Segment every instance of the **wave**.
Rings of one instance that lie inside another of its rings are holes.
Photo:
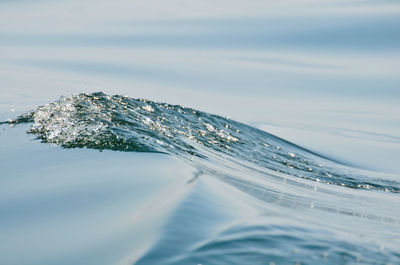
[[[361,262],[364,264],[374,264],[378,260],[383,264],[389,264],[398,259],[398,253],[387,251],[378,252],[374,249],[369,249],[364,246],[357,245],[335,239],[332,234],[325,231],[314,231],[294,226],[239,224],[235,226],[229,227],[218,233],[213,237],[193,247],[184,255],[179,256],[173,260],[168,264],[199,264],[203,263],[210,264],[266,264],[266,256],[270,260],[276,261],[268,264],[313,264],[352,264],[355,262]],[[157,250],[162,253],[151,253],[154,255],[163,255],[162,251]],[[147,260],[144,259],[143,262],[138,262],[138,264],[146,264]],[[359,253],[363,253],[362,258]]]
[[[378,174],[364,174],[364,171],[349,167],[310,151],[259,129],[216,115],[181,106],[155,102],[143,99],[135,99],[118,95],[111,96],[100,92],[61,98],[5,123],[15,124],[24,123],[33,123],[28,132],[35,135],[44,142],[61,146],[65,148],[87,148],[103,150],[146,152],[159,152],[173,155],[191,163],[201,171],[211,172],[218,175],[219,168],[228,167],[241,167],[256,171],[267,170],[276,174],[285,174],[304,179],[358,189],[369,189],[396,192],[400,192],[400,183],[392,179],[385,178]]]

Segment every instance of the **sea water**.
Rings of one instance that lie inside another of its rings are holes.
[[[394,1],[351,1],[233,2],[227,1],[211,2],[150,1],[145,3],[88,1],[1,1],[0,6],[0,123],[0,264],[396,264],[400,262],[400,178],[399,42],[400,6]]]

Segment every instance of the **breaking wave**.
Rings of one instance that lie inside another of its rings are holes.
[[[202,172],[207,171],[218,175],[223,167],[240,167],[258,171],[278,172],[304,179],[359,189],[370,189],[394,192],[400,192],[400,183],[392,179],[388,179],[379,174],[364,174],[364,171],[349,167],[312,152],[259,129],[216,115],[181,106],[155,102],[142,99],[135,99],[118,95],[110,96],[100,92],[89,94],[81,94],[69,97],[62,97],[54,102],[39,107],[33,111],[22,115],[8,123],[14,124],[32,122],[29,132],[38,136],[43,142],[50,143],[67,148],[87,148],[103,150],[107,149],[121,151],[152,152],[160,152],[173,155],[192,163]]]

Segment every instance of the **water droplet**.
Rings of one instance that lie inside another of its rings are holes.
[[[145,105],[147,106],[142,107],[142,109],[147,111],[150,112],[154,112],[154,109],[149,105]]]

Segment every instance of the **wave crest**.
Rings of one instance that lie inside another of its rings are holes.
[[[29,132],[35,134],[44,142],[51,143],[67,148],[89,148],[102,150],[106,149],[122,151],[157,152],[172,154],[189,161],[196,157],[217,163],[221,160],[232,160],[249,168],[252,165],[306,179],[353,188],[374,189],[396,192],[400,192],[400,184],[395,181],[360,174],[346,167],[268,133],[247,125],[219,116],[180,106],[140,99],[135,99],[118,95],[110,96],[100,92],[89,94],[81,94],[69,97],[62,97],[56,101],[39,107],[34,111],[21,116],[11,123],[34,122]]]

